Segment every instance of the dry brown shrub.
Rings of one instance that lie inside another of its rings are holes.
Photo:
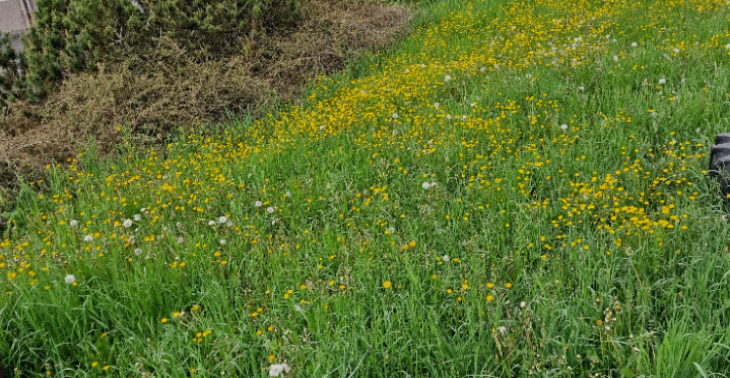
[[[93,141],[101,152],[114,151],[113,146],[122,141],[117,127],[123,125],[131,130],[134,137],[155,143],[163,140],[179,127],[225,121],[231,115],[252,114],[279,99],[290,100],[297,96],[309,78],[341,69],[346,59],[367,50],[382,49],[406,31],[413,12],[406,8],[366,2],[316,1],[303,5],[303,23],[297,28],[279,32],[256,41],[241,55],[213,61],[196,62],[169,41],[161,40],[159,58],[142,66],[100,67],[99,73],[71,75],[43,104],[19,102],[5,109],[0,116],[0,188],[14,188],[18,183],[17,174],[23,175],[27,181],[36,181],[43,177],[43,167],[48,164],[66,161],[74,155],[78,147]]]

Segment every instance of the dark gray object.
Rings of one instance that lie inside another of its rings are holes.
[[[717,135],[716,140],[716,144],[711,147],[710,155],[709,176],[718,181],[721,190],[724,195],[730,194],[730,133],[722,133]]]

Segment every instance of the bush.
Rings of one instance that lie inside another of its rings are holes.
[[[164,45],[174,45],[176,50],[183,50],[192,60],[201,61],[240,54],[248,49],[253,38],[273,28],[292,26],[299,20],[298,0],[188,0],[183,2],[151,0],[37,0],[36,23],[23,38],[24,50],[21,57],[9,48],[10,35],[1,38],[0,72],[4,72],[0,84],[0,107],[19,98],[27,98],[36,101],[44,97],[62,80],[72,74],[96,71],[101,63],[111,68],[121,64],[134,71],[142,68],[147,64],[167,57],[168,51],[160,48]]]

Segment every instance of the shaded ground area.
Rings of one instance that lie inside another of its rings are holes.
[[[18,174],[28,182],[36,183],[43,178],[43,168],[49,164],[66,162],[73,157],[80,146],[96,143],[99,151],[108,153],[123,140],[121,129],[128,130],[137,144],[157,144],[179,128],[216,122],[244,113],[256,115],[259,110],[282,100],[288,101],[296,97],[309,78],[335,71],[343,67],[345,60],[364,51],[382,48],[404,33],[411,18],[411,11],[407,8],[360,1],[351,3],[319,1],[303,5],[304,20],[299,27],[257,40],[241,55],[225,59],[193,63],[187,60],[185,52],[163,41],[162,55],[142,69],[125,67],[71,77],[43,104],[15,103],[0,114],[0,210],[9,204],[10,191],[18,187]]]

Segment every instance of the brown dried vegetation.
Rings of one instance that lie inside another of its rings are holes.
[[[70,75],[43,103],[16,102],[0,113],[0,211],[3,200],[18,184],[18,174],[29,182],[36,182],[43,177],[43,168],[48,164],[65,162],[74,156],[79,147],[95,142],[102,153],[112,152],[115,144],[122,142],[119,126],[129,130],[137,143],[159,143],[180,127],[187,127],[224,121],[231,116],[246,113],[256,116],[257,111],[280,100],[288,101],[296,98],[309,78],[341,69],[347,59],[368,50],[381,49],[405,32],[413,13],[403,6],[391,6],[358,0],[357,2],[319,1],[304,3],[302,7],[303,20],[299,27],[257,39],[241,55],[201,62],[188,58],[188,54],[168,40],[160,40],[160,53],[142,67],[101,67],[98,73]]]

